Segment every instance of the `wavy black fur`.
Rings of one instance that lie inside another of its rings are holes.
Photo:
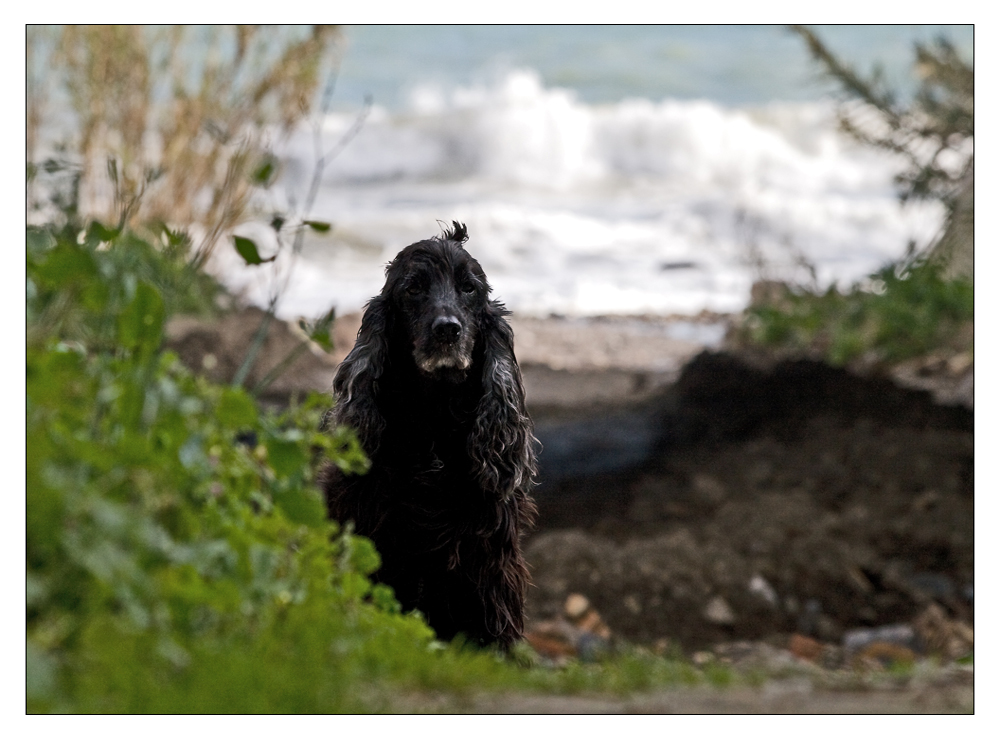
[[[479,263],[462,247],[468,237],[465,225],[456,222],[440,236],[409,245],[387,266],[384,289],[368,303],[354,348],[340,366],[333,381],[335,403],[324,424],[353,426],[373,464],[367,475],[347,476],[329,464],[321,481],[331,519],[353,522],[355,531],[372,539],[383,558],[375,579],[392,586],[403,608],[421,610],[440,638],[448,640],[460,633],[473,642],[507,648],[522,636],[524,600],[530,576],[520,550],[520,536],[534,523],[536,507],[529,495],[536,469],[535,440],[525,406],[521,376],[513,351],[513,332],[504,318],[509,313],[500,302],[489,299],[490,286]]]

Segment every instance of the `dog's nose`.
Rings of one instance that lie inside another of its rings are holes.
[[[432,322],[432,331],[435,338],[445,342],[452,342],[457,339],[461,330],[461,326],[459,320],[453,316],[439,316]]]

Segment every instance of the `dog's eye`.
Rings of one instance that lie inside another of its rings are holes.
[[[412,295],[418,295],[423,291],[420,282],[412,281],[405,285],[405,290],[407,294]]]
[[[471,282],[466,282],[460,286],[460,291],[465,294],[472,294],[476,292],[476,285]]]

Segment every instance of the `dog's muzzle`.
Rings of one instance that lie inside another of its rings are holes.
[[[474,336],[470,330],[464,329],[459,319],[451,315],[443,315],[435,318],[431,324],[429,339],[423,344],[415,345],[414,357],[419,368],[426,373],[431,373],[443,368],[465,370],[469,368],[472,362],[472,351]]]

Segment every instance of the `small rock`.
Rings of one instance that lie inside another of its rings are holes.
[[[752,593],[763,599],[774,608],[778,605],[778,596],[767,580],[757,573],[750,580],[748,584],[748,590]]]
[[[596,610],[592,609],[583,615],[575,624],[578,629],[587,634],[596,636],[605,640],[609,639],[611,634],[609,627],[605,624]]]
[[[853,629],[845,633],[843,637],[843,646],[848,656],[856,655],[877,643],[907,648],[912,650],[916,644],[916,636],[913,628],[907,624],[898,624],[872,628]]]
[[[713,653],[705,651],[698,651],[693,654],[691,658],[693,663],[697,665],[702,666],[712,662],[716,659]]]
[[[808,661],[813,662],[818,660],[823,651],[823,645],[815,639],[796,633],[789,638],[788,649],[793,655]]]
[[[974,364],[972,355],[966,352],[957,354],[947,360],[947,367],[950,372],[954,374],[960,374]]]
[[[588,599],[580,594],[571,594],[567,599],[564,605],[564,611],[572,624],[579,632],[591,634],[603,639],[609,639],[611,635],[610,630],[598,613],[591,605]]]
[[[707,605],[703,611],[703,616],[709,621],[714,624],[721,625],[731,625],[735,623],[736,617],[730,606],[722,596],[715,596]]]
[[[573,619],[581,617],[590,607],[590,602],[586,597],[578,593],[571,593],[566,599],[564,606],[564,610],[567,616]]]
[[[558,665],[564,664],[571,658],[576,657],[585,662],[592,662],[609,650],[610,630],[585,596],[575,593],[569,595],[564,604],[564,610],[570,621],[560,616],[533,624],[525,634],[525,640],[538,654]]]

